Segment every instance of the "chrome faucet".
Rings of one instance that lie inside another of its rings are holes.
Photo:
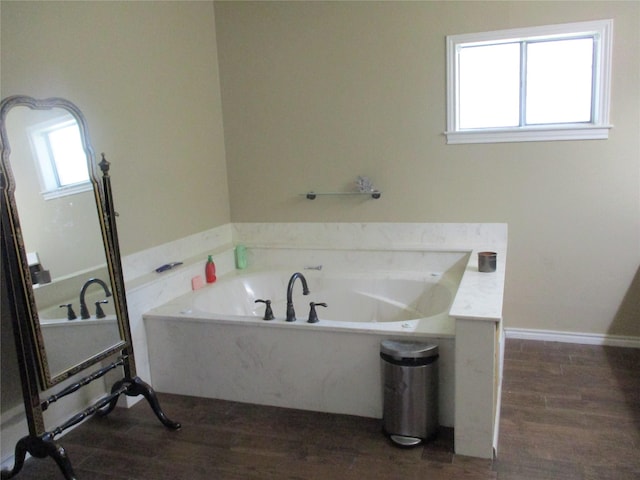
[[[87,288],[92,284],[96,283],[100,285],[105,291],[106,297],[110,297],[112,294],[109,289],[107,285],[103,280],[96,278],[90,278],[83,286],[80,293],[80,311],[81,319],[89,319],[90,315],[85,302],[85,296]]]
[[[302,283],[303,289],[303,295],[308,295],[310,292],[308,288],[306,280],[304,276],[300,273],[296,271],[291,277],[288,284],[287,291],[287,303],[286,322],[295,322],[296,320],[295,312],[292,299],[293,291],[294,284],[296,279],[300,279]]]

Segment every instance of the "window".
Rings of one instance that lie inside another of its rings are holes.
[[[447,144],[584,139],[607,139],[609,130],[609,100],[611,53],[612,20],[596,21],[451,36],[447,36]]]
[[[83,148],[80,132],[77,122],[71,116],[64,116],[33,126],[29,130],[29,137],[41,185],[43,196],[46,200],[89,190],[93,187],[90,182],[86,155]]]

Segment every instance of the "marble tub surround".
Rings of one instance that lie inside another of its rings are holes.
[[[319,272],[336,271],[355,274],[373,272],[380,274],[408,276],[425,276],[450,274],[460,278],[468,262],[469,252],[464,250],[449,250],[391,249],[338,248],[333,246],[329,248],[284,247],[276,246],[248,246],[246,256],[248,265],[254,270],[266,270],[281,268],[304,270],[312,274],[320,266]]]
[[[230,223],[137,253],[123,257],[122,261],[127,297],[127,305],[136,359],[136,365],[138,376],[147,382],[151,382],[151,377],[147,344],[147,336],[143,320],[144,313],[190,291],[191,291],[191,279],[196,275],[204,275],[204,267],[207,255],[212,254],[218,271],[222,275],[234,270],[232,235],[232,227]],[[183,261],[183,265],[161,273],[156,273],[155,269],[159,266],[174,261]],[[139,401],[139,397],[121,397],[121,405],[128,406]]]
[[[447,426],[454,425],[454,339],[450,333],[441,335],[425,335],[403,331],[399,325],[379,324],[379,330],[369,324],[342,324],[322,320],[317,324],[308,324],[302,318],[290,324],[283,320],[265,321],[259,318],[240,317],[223,319],[212,319],[210,314],[199,312],[175,314],[180,301],[164,306],[145,314],[153,386],[158,391],[268,405],[378,418],[382,417],[382,389],[380,371],[379,345],[382,340],[390,338],[406,338],[419,339],[439,346],[440,390],[440,424]],[[215,284],[204,289],[216,289]]]
[[[479,272],[478,267],[478,260],[477,253],[485,250],[476,248],[470,252],[467,265],[454,302],[450,311],[450,315],[459,319],[475,320],[498,322],[502,319],[506,265],[506,244],[504,245],[495,245],[492,250],[497,253],[496,272]]]
[[[467,262],[468,253],[451,251],[313,249],[247,246],[249,268],[220,277],[216,283],[180,297],[145,314],[153,386],[160,391],[270,405],[380,418],[382,414],[382,392],[379,351],[380,341],[390,338],[409,338],[436,344],[440,347],[440,423],[448,427],[454,424],[454,393],[455,321],[447,314]],[[296,271],[304,272],[311,294],[303,296],[299,285],[295,285],[293,297],[298,321],[291,323],[284,320],[284,304],[289,276]],[[425,318],[384,318],[385,307],[393,303],[394,308],[421,311]],[[319,311],[320,323],[310,325],[305,321],[311,301],[328,301],[328,308]],[[266,298],[274,300],[276,319],[265,322],[261,316],[265,305],[252,305],[255,298]],[[382,311],[373,308],[368,321],[354,322],[366,307],[364,298],[381,302]],[[360,299],[348,301],[349,292]],[[196,369],[189,367],[195,364],[204,366]]]
[[[449,382],[441,392],[442,424],[455,427],[456,453],[485,458],[493,456],[497,447],[497,430],[502,369],[502,302],[507,246],[507,228],[506,224],[322,223],[242,223],[231,225],[233,244],[245,244],[249,250],[249,266],[259,267],[251,257],[251,250],[287,248],[293,252],[308,249],[340,251],[347,250],[370,253],[377,251],[434,251],[464,255],[466,259],[462,278],[449,314],[455,321],[455,338],[420,337],[438,343],[442,355],[441,374]],[[324,332],[307,348],[301,346],[308,339],[309,329],[283,330],[269,327],[269,322],[255,321],[257,328],[249,332],[246,325],[238,324],[204,333],[203,323],[210,327],[209,319],[197,318],[185,323],[163,315],[159,310],[146,321],[153,366],[153,385],[163,391],[216,396],[243,401],[373,416],[381,416],[381,397],[374,393],[381,388],[378,353],[381,337],[348,331],[339,339],[324,336],[332,332]],[[498,252],[497,272],[479,273],[477,267],[477,252],[488,250]],[[205,372],[188,369],[177,376],[175,364],[187,363],[211,365]],[[331,374],[318,377],[311,374],[321,363],[330,366]],[[384,257],[373,257],[369,264],[388,269]],[[223,357],[202,360],[197,352],[217,352]],[[355,354],[350,359],[332,363],[344,351]],[[354,389],[353,372],[365,383]],[[357,411],[344,411],[345,405],[357,405]],[[266,373],[274,368],[279,371],[279,377]],[[360,403],[357,390],[366,392]]]
[[[507,249],[507,225],[502,223],[388,223],[232,223],[233,237],[235,242],[255,246],[271,246],[313,248],[328,248],[402,250],[402,249],[433,250],[445,249],[452,250],[495,250],[500,247]]]
[[[232,247],[232,224],[226,224],[221,226],[171,242],[151,248],[141,252],[125,256],[122,260],[123,274],[127,287],[127,291],[140,285],[158,280],[158,275],[155,271],[159,266],[176,261],[184,262],[180,270],[202,263],[202,273],[204,273],[204,263],[208,255],[223,253]],[[226,257],[222,255],[217,258],[219,263],[218,270],[223,273],[232,269]],[[165,277],[176,271],[167,271],[162,273]]]

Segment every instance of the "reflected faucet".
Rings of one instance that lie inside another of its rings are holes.
[[[100,285],[104,290],[107,297],[113,296],[109,289],[107,285],[103,280],[96,278],[90,278],[83,286],[80,293],[80,311],[81,319],[89,319],[90,315],[85,302],[85,296],[87,288],[92,284],[96,283]]]
[[[291,277],[288,284],[287,291],[287,303],[286,322],[295,322],[296,320],[295,312],[292,299],[293,291],[294,284],[296,279],[300,279],[302,283],[303,289],[303,295],[308,295],[310,292],[308,288],[306,280],[304,276],[300,273],[296,271]]]

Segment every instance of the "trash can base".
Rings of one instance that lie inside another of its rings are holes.
[[[392,442],[399,446],[404,447],[412,447],[417,446],[422,443],[423,439],[415,437],[404,436],[400,435],[389,435]]]

